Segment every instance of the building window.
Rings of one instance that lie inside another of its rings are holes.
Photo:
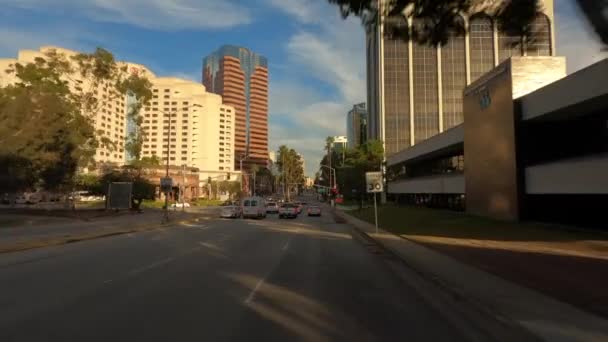
[[[523,56],[523,40],[521,36],[509,34],[500,29],[499,28],[498,35],[498,64],[513,56]]]
[[[187,157],[182,157],[181,160],[183,161],[187,161]]]
[[[219,169],[220,170],[224,170],[224,167],[220,166]]]
[[[413,56],[414,98],[414,127],[415,143],[418,143],[438,133],[439,127],[438,96],[437,63],[437,48],[433,46],[429,46],[420,44],[414,44],[413,51]]]
[[[182,138],[182,142],[187,142],[187,138]]]
[[[398,37],[392,37],[388,36],[384,38],[384,72],[385,104],[386,154],[390,155],[410,146],[410,125],[409,66],[409,44]],[[403,27],[407,27],[407,22],[403,19],[394,24]]]
[[[532,36],[529,41],[526,42],[526,56],[551,56],[551,24],[549,18],[544,14],[540,13],[532,24],[531,27]]]
[[[442,83],[443,124],[444,131],[463,122],[463,91],[466,86],[466,71],[465,38],[461,35],[451,35],[446,45],[442,46],[441,51],[442,71],[441,69]],[[464,20],[460,18],[461,25],[464,25]]]
[[[493,23],[489,16],[480,13],[472,16],[470,20],[470,56],[471,78],[471,82],[475,81],[482,75],[494,68],[494,36]]]

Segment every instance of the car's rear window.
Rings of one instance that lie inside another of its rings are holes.
[[[266,206],[275,206],[276,204],[277,203],[270,202],[266,204],[268,205]]]
[[[257,201],[256,200],[252,200],[251,202],[251,206],[257,206]]]
[[[250,201],[249,200],[245,200],[243,206],[247,206],[246,207],[250,206]]]

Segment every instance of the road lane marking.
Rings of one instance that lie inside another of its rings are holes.
[[[284,251],[285,251],[289,248],[289,244],[291,239],[292,238],[288,239],[282,249]]]
[[[163,259],[143,267],[138,268],[133,270],[129,272],[129,275],[135,275],[146,271],[163,265],[168,263],[174,260],[176,258],[174,257],[170,257]]]
[[[262,279],[260,279],[256,284],[253,290],[252,291],[245,300],[244,303],[249,305],[254,298],[255,294],[265,281],[265,278]]]

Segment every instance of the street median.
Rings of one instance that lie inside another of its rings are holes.
[[[162,211],[155,211],[150,213],[123,215],[112,217],[105,217],[86,222],[78,221],[73,222],[65,221],[57,222],[46,225],[38,223],[34,226],[23,226],[0,229],[0,253],[5,253],[21,251],[37,248],[60,245],[125,234],[135,233],[153,230],[177,224],[192,223],[207,215],[192,213],[175,212],[171,213],[172,218],[169,223],[162,223]]]

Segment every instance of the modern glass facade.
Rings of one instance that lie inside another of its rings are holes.
[[[267,165],[268,147],[268,63],[266,58],[253,52],[247,48],[229,45],[225,45],[203,59],[203,83],[208,91],[221,95],[224,103],[232,106],[236,109],[235,132],[235,169],[240,168],[239,158],[247,157],[243,163],[246,168],[255,163],[263,167]]]
[[[425,140],[439,132],[439,115],[437,57],[437,48],[419,44],[414,44],[413,53],[413,74],[414,86],[413,90],[414,96],[414,129],[415,143]]]
[[[476,14],[470,18],[469,30],[470,58],[470,76],[471,82],[475,81],[482,75],[491,70],[495,66],[494,43],[494,34],[493,23],[489,16],[482,14]]]
[[[446,45],[439,47],[431,47],[383,35],[383,26],[366,27],[367,38],[368,138],[383,140],[387,157],[444,131],[463,123],[462,93],[465,87],[511,56],[550,56],[554,53],[552,20],[553,16],[551,12],[539,14],[532,26],[535,40],[524,41],[519,37],[510,36],[499,31],[497,25],[486,13],[474,13],[461,18],[467,23],[465,35],[450,37]],[[553,8],[551,0],[543,0],[549,11]],[[410,21],[408,25],[417,25]],[[406,25],[404,21],[398,25]]]
[[[383,60],[384,66],[384,80],[383,84],[384,94],[385,136],[385,148],[387,154],[395,153],[404,148],[410,146],[410,119],[409,64],[409,43],[400,39],[395,39],[387,37],[383,40],[384,52]],[[401,24],[406,25],[405,20]]]
[[[348,113],[347,118],[347,132],[348,148],[355,148],[367,140],[367,109],[365,103],[361,103],[353,106],[353,109]]]
[[[446,130],[459,124],[463,121],[462,94],[463,90],[467,83],[466,56],[466,45],[464,36],[452,36],[446,45],[441,48],[441,53],[442,99],[443,121],[443,129]]]
[[[551,26],[549,18],[543,14],[539,14],[532,26],[532,31],[534,34],[534,38],[530,41],[526,42],[526,56],[546,56],[551,54],[552,45],[551,44]]]

